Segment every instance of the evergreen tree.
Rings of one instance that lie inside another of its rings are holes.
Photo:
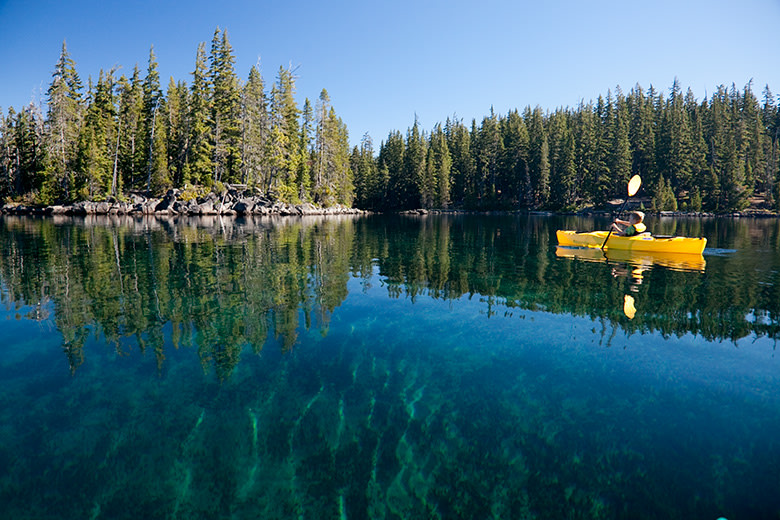
[[[693,174],[691,160],[691,134],[689,117],[684,101],[679,83],[675,78],[663,115],[659,140],[659,150],[660,174],[669,181],[674,191],[688,190],[692,186]]]
[[[0,107],[0,201],[5,199],[20,191],[16,187],[14,171],[15,162],[13,152],[16,148],[13,144],[13,129],[12,120],[14,113],[13,109],[9,110],[9,115],[7,118]]]
[[[549,145],[547,134],[544,125],[544,117],[541,108],[537,107],[533,111],[526,109],[526,116],[529,135],[529,157],[532,191],[532,207],[537,208],[544,207],[548,202],[550,194],[550,178]]]
[[[627,105],[626,101],[619,87],[618,87],[613,114],[609,123],[612,127],[609,132],[612,137],[612,145],[610,157],[610,168],[612,184],[613,188],[625,186],[631,176],[631,165],[632,161],[628,130],[629,120]]]
[[[118,121],[119,145],[115,152],[115,161],[117,165],[116,177],[112,174],[112,182],[115,186],[132,187],[140,185],[146,172],[146,163],[143,142],[144,129],[143,112],[143,89],[137,64],[129,81],[123,75],[118,82],[118,90],[117,94],[119,98]]]
[[[200,43],[197,49],[195,66],[191,88],[189,114],[189,134],[187,160],[184,170],[184,181],[199,185],[211,186],[213,182],[213,176],[214,166],[212,153],[213,147],[210,134],[211,120],[211,90],[206,71],[206,62],[205,43]]]
[[[315,134],[315,130],[314,113],[310,101],[306,97],[301,114],[300,142],[299,146],[301,158],[299,162],[296,184],[298,188],[299,196],[300,201],[311,199],[312,171],[315,156],[313,145],[313,138]]]
[[[44,146],[45,133],[43,116],[37,106],[31,103],[17,114],[11,107],[7,117],[3,119],[0,113],[0,196],[22,196],[28,194],[34,196],[39,193],[47,180],[44,173],[44,162],[46,158]]]
[[[356,147],[352,154],[351,167],[354,175],[355,193],[355,201],[357,206],[366,209],[378,209],[382,207],[386,189],[386,179],[382,178],[377,162],[374,158],[373,142],[367,132],[361,140],[360,148]]]
[[[460,120],[454,119],[448,119],[445,127],[448,149],[451,155],[452,164],[451,169],[451,199],[454,203],[471,207],[476,201],[475,163],[471,149],[471,136],[466,126]]]
[[[143,84],[143,105],[142,120],[144,125],[143,142],[143,148],[147,154],[145,185],[143,187],[148,192],[158,194],[170,187],[171,181],[168,171],[165,119],[165,101],[161,90],[156,58],[152,46],[149,56],[147,75]]]
[[[323,199],[325,190],[326,169],[327,165],[327,158],[330,152],[329,148],[330,144],[326,138],[327,134],[325,126],[327,121],[327,117],[330,107],[330,99],[327,90],[323,89],[320,94],[319,99],[317,103],[315,121],[316,126],[315,139],[315,159],[313,167],[313,186],[314,200],[319,201]]]
[[[276,82],[271,90],[270,123],[271,127],[268,152],[268,157],[271,174],[269,180],[269,189],[282,200],[291,202],[297,200],[298,194],[296,183],[298,169],[301,158],[299,124],[298,118],[300,113],[294,99],[295,87],[295,80],[292,70],[280,67],[278,73]],[[322,194],[315,193],[315,202],[317,196]]]
[[[447,208],[450,203],[450,179],[452,162],[445,135],[441,124],[437,124],[431,134],[426,162],[426,177],[424,202],[428,202],[425,207]]]
[[[101,69],[97,85],[94,89],[90,89],[89,102],[86,113],[84,127],[80,135],[76,164],[77,173],[74,180],[77,198],[82,199],[90,199],[101,198],[112,193],[114,146],[116,139],[115,106],[113,97],[113,80],[112,73],[105,74]]]
[[[675,211],[678,209],[677,200],[673,189],[671,186],[670,182],[661,175],[655,187],[651,201],[653,211]]]
[[[577,197],[575,154],[574,139],[569,127],[569,115],[565,112],[559,111],[550,116],[550,176],[551,180],[550,199],[550,206],[557,208],[568,208],[572,207]]]
[[[611,94],[606,102],[603,97],[599,96],[595,107],[595,131],[591,167],[591,177],[588,182],[594,202],[598,206],[603,206],[614,194],[612,178],[610,167],[610,153],[611,137],[609,133],[611,114]]]
[[[594,105],[581,103],[573,117],[575,157],[575,172],[576,183],[581,186],[583,197],[587,200],[595,200],[599,192],[596,184],[598,180],[596,162],[598,127]]]
[[[757,181],[763,180],[763,172],[765,168],[765,162],[764,147],[762,142],[765,133],[765,129],[758,101],[752,91],[752,79],[745,87],[739,103],[739,120],[738,127],[739,141],[738,148],[741,159],[744,163],[746,196],[750,197],[754,193]],[[767,188],[762,182],[758,187],[762,192]]]
[[[505,177],[500,187],[503,196],[514,202],[526,207],[530,205],[532,195],[528,157],[529,140],[528,133],[525,123],[517,110],[512,110],[503,121],[501,127],[504,155],[502,159],[502,168]]]
[[[73,173],[76,157],[79,133],[83,116],[81,93],[82,85],[73,61],[67,51],[67,43],[63,42],[61,53],[53,74],[47,97],[48,112],[46,120],[47,128],[45,143],[46,153],[46,182],[41,191],[40,200],[44,203],[50,203],[56,200],[72,200],[74,195],[72,191],[74,178]]]
[[[713,177],[717,179],[717,191],[711,194],[709,199],[705,199],[707,205],[717,211],[736,211],[744,208],[747,203],[747,193],[744,183],[745,177],[744,162],[740,160],[736,142],[733,105],[735,100],[724,86],[719,86],[711,101],[706,138],[710,149],[709,162]]]
[[[640,175],[644,182],[653,186],[657,181],[657,173],[655,169],[655,139],[653,101],[651,97],[646,97],[641,86],[637,84],[626,99],[629,113],[629,137],[631,153],[631,173]]]
[[[226,32],[216,28],[212,42],[209,75],[212,89],[211,114],[213,153],[214,181],[235,182],[241,180],[241,168],[240,91],[237,77],[234,71],[235,58]]]
[[[474,152],[476,160],[477,176],[477,196],[480,201],[480,205],[491,206],[495,204],[497,199],[497,186],[500,172],[499,171],[504,152],[504,144],[501,136],[497,117],[491,107],[491,115],[484,118],[476,136]]]
[[[184,82],[175,83],[171,76],[167,91],[167,116],[166,127],[168,132],[167,137],[167,161],[173,176],[172,181],[175,186],[183,186],[185,182],[186,157],[189,144],[190,133],[189,122],[189,90]]]
[[[329,176],[335,191],[333,198],[336,203],[348,206],[352,205],[354,198],[354,189],[353,174],[350,168],[349,159],[349,139],[347,127],[341,119],[336,114],[335,109],[331,107],[329,113],[328,122],[328,126],[333,144],[333,152],[330,162],[330,171]]]
[[[778,185],[777,180],[780,175],[780,113],[775,102],[775,99],[770,88],[767,84],[763,92],[764,99],[762,107],[762,120],[764,124],[765,132],[765,137],[763,141],[765,161],[765,166],[764,171],[760,177],[759,183],[766,195],[770,196],[774,202],[780,201],[780,197],[777,196],[776,189]]]
[[[380,170],[380,174],[386,175],[388,180],[387,196],[384,202],[383,209],[397,209],[402,207],[406,207],[406,200],[411,189],[410,183],[404,174],[404,167],[406,148],[402,134],[398,130],[390,132],[386,141],[380,148],[378,162]]]
[[[421,132],[417,118],[416,116],[413,126],[407,130],[406,143],[404,157],[404,171],[403,175],[406,180],[407,186],[405,196],[401,201],[401,208],[416,208],[421,207],[423,202],[422,198],[424,186],[426,167],[425,162],[427,154],[427,145],[425,137]]]
[[[265,158],[264,153],[268,137],[268,128],[267,105],[265,96],[263,79],[257,67],[253,66],[250,70],[249,76],[242,93],[242,118],[241,122],[242,136],[242,163],[244,172],[242,182],[254,186],[268,186],[268,181],[266,177]]]

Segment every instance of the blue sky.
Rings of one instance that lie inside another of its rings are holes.
[[[117,64],[128,76],[136,62],[144,73],[150,46],[154,45],[164,86],[170,76],[190,83],[198,42],[210,42],[216,26],[226,28],[235,52],[237,74],[245,79],[251,66],[259,61],[266,84],[270,86],[280,65],[297,67],[297,98],[316,100],[322,87],[327,89],[337,113],[346,122],[353,144],[367,131],[378,146],[391,130],[407,130],[416,115],[425,130],[454,114],[467,121],[487,115],[492,107],[499,113],[529,105],[551,110],[594,99],[619,85],[626,92],[637,83],[667,92],[675,77],[700,99],[721,84],[744,86],[752,77],[758,98],[766,84],[780,95],[780,0],[655,0],[651,2],[571,1],[445,1],[401,0],[392,2],[210,1],[195,0],[184,3],[157,1],[0,1],[0,108],[19,107],[45,94],[64,39],[83,80]]]

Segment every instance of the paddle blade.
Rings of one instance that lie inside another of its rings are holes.
[[[635,195],[638,191],[641,185],[641,177],[638,175],[634,175],[630,180],[628,184],[628,196],[631,197]]]

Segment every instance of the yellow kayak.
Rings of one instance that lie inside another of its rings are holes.
[[[648,233],[630,237],[616,236],[613,232],[604,249],[616,250],[639,251],[658,253],[695,254],[701,255],[706,245],[706,238],[671,237],[654,237]],[[608,231],[580,232],[565,230],[557,230],[557,238],[559,246],[600,248],[607,236]]]
[[[603,262],[607,261],[624,262],[638,267],[661,266],[675,270],[686,271],[704,271],[706,266],[705,258],[700,254],[651,252],[645,251],[632,251],[616,249],[602,251],[598,248],[567,247],[557,246],[555,255],[562,258],[572,258],[592,262]]]

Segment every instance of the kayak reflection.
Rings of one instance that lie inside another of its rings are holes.
[[[672,253],[662,253],[641,251],[619,250],[603,250],[596,248],[580,248],[556,246],[556,256],[566,258],[575,258],[586,261],[599,262],[623,262],[646,269],[656,265],[679,271],[693,271],[704,272],[706,265],[704,257],[700,254]]]
[[[621,278],[627,281],[627,291],[623,299],[623,312],[628,319],[633,319],[637,312],[635,295],[639,293],[639,287],[643,282],[643,274],[654,266],[661,266],[668,269],[680,271],[703,272],[707,264],[702,255],[694,254],[657,253],[620,250],[604,250],[593,248],[574,248],[559,246],[556,249],[556,256],[560,258],[571,258],[590,262],[605,263],[611,266],[611,275],[616,278]]]

